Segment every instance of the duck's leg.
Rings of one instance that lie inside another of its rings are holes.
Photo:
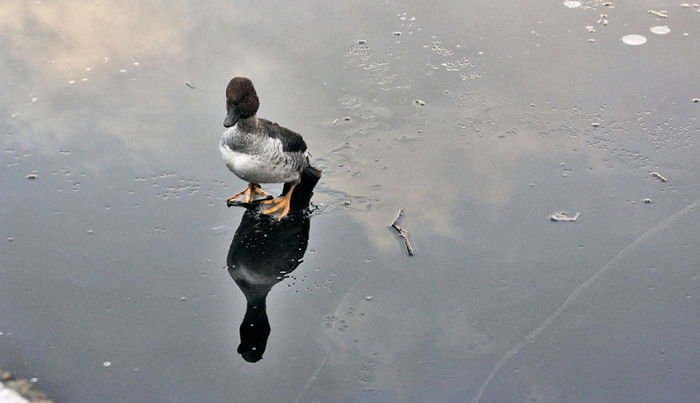
[[[263,214],[272,215],[276,217],[279,221],[283,218],[288,215],[290,209],[291,197],[294,190],[297,184],[292,184],[288,192],[284,195],[274,199],[270,200],[266,200],[261,203],[267,205],[272,205],[272,206],[262,211]],[[274,214],[278,212],[277,216]]]
[[[249,183],[249,185],[242,191],[227,199],[227,206],[232,206],[240,204],[248,204],[256,202],[263,200],[267,200],[272,198],[273,196],[269,194],[262,190],[259,184]]]

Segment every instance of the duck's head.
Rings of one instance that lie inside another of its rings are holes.
[[[229,83],[226,90],[226,99],[227,115],[223,123],[224,127],[231,127],[235,125],[239,119],[245,119],[255,115],[259,107],[259,100],[251,80],[244,77],[235,77]]]

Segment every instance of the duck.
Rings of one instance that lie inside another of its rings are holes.
[[[252,81],[245,77],[234,77],[228,84],[226,90],[226,103],[227,115],[222,124],[226,129],[222,134],[219,146],[221,156],[228,169],[241,179],[249,183],[247,187],[227,199],[227,206],[259,204],[263,207],[262,213],[281,220],[288,215],[293,192],[301,180],[302,173],[310,166],[310,155],[303,137],[299,134],[268,120],[257,117],[260,102]],[[286,193],[276,198],[261,189],[261,184],[274,184],[283,182]]]

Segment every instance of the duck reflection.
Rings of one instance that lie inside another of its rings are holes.
[[[233,238],[227,257],[227,264],[229,273],[244,295],[247,302],[246,312],[240,327],[240,344],[237,350],[245,361],[256,362],[263,358],[271,328],[266,311],[266,298],[273,286],[281,281],[299,266],[307,248],[310,226],[310,216],[306,213],[311,197],[313,188],[320,178],[321,172],[313,168],[307,168],[302,177],[302,181],[296,188],[292,196],[290,214],[280,221],[266,215],[261,214],[252,206],[245,212]],[[283,194],[288,190],[286,185]]]

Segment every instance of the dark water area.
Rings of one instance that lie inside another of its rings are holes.
[[[0,6],[0,156],[0,367],[29,379],[58,402],[328,402],[596,402],[697,401],[700,397],[700,247],[700,169],[699,148],[700,78],[700,7],[660,1],[590,1],[448,2],[287,2],[159,1],[31,2],[12,0]],[[252,78],[261,101],[260,115],[302,134],[323,176],[314,191],[312,216],[278,226],[239,207],[226,208],[226,199],[246,185],[222,163],[218,149],[225,112],[224,86],[236,74]],[[390,225],[400,207],[417,253],[411,258]],[[548,216],[557,212],[581,213],[576,222],[551,222]],[[621,41],[626,34],[643,35],[648,42],[634,47]],[[669,26],[669,34],[652,34],[653,26]],[[241,325],[253,323],[261,332],[242,330]]]

